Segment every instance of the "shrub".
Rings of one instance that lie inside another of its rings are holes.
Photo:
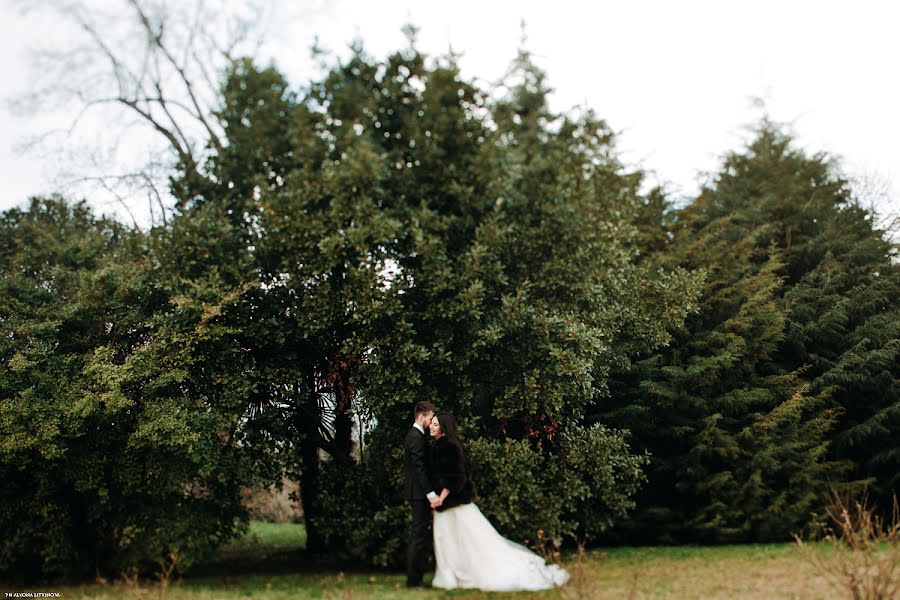
[[[333,460],[323,462],[320,477],[320,512],[317,524],[330,556],[339,562],[366,563],[382,567],[399,565],[404,555],[408,527],[409,509],[397,493],[389,493],[367,463],[354,463],[341,464]]]
[[[479,438],[465,443],[477,489],[476,504],[501,534],[515,541],[534,546],[542,540],[583,539],[602,532],[632,507],[631,496],[643,480],[642,467],[647,461],[647,456],[630,454],[623,433],[597,425],[590,428],[578,428],[563,436],[561,445],[552,453],[535,451],[527,442]],[[396,567],[402,563],[409,524],[409,510],[401,494],[403,487],[402,450],[399,444],[390,445],[380,431],[368,448],[365,462],[342,464],[332,460],[324,462],[321,475],[321,513],[318,524],[332,555],[341,560]]]
[[[228,334],[190,312],[186,295],[176,309],[162,292],[146,236],[108,220],[95,218],[83,204],[71,205],[57,199],[35,199],[27,211],[15,209],[0,215],[0,296],[10,300],[0,303],[0,485],[0,578],[22,580],[114,576],[121,572],[170,573],[206,556],[240,529],[239,484],[249,478],[241,450],[220,435],[242,397],[245,375],[220,358],[227,355]]]
[[[479,439],[468,445],[474,474],[479,493],[479,506],[501,533],[518,541],[535,544],[538,531],[554,539],[595,536],[607,530],[618,519],[623,518],[634,505],[632,497],[644,480],[642,468],[648,461],[647,455],[631,455],[624,432],[611,430],[599,424],[588,428],[576,427],[563,434],[558,448],[548,453],[537,453],[525,442]]]

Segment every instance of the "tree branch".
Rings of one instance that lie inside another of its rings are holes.
[[[212,143],[220,153],[223,149],[222,141],[203,115],[204,112],[200,105],[195,93],[195,89],[183,66],[177,61],[163,41],[163,30],[161,26],[158,32],[155,31],[151,22],[137,0],[129,0],[151,40],[179,75],[181,80],[196,111],[196,116],[209,135]]]

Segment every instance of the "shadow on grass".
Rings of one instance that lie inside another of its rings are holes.
[[[340,572],[351,574],[394,573],[395,570],[377,568],[357,562],[341,562],[327,556],[317,556],[308,552],[305,547],[306,537],[303,525],[253,522],[248,533],[243,537],[224,546],[209,560],[194,565],[181,574],[184,580],[253,575],[255,576],[320,574],[324,572]]]
[[[226,557],[218,556],[211,560],[191,567],[181,576],[185,579],[216,577],[225,577],[239,575],[281,575],[307,572],[311,573],[321,571],[322,565],[309,555],[305,549],[280,551],[274,550],[261,553],[251,553],[243,555],[236,554]]]
[[[306,551],[306,536],[303,524],[251,522],[249,531],[241,538],[235,540],[220,548],[212,558],[192,566],[183,573],[182,577],[186,579],[243,575],[278,575],[291,574],[306,571],[311,572],[322,566]]]

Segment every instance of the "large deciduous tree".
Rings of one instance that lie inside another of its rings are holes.
[[[692,304],[697,281],[683,270],[664,271],[638,258],[636,218],[645,200],[639,195],[640,174],[626,172],[616,160],[610,130],[596,117],[556,115],[547,110],[542,75],[523,53],[516,66],[511,95],[496,103],[462,80],[452,62],[428,68],[419,54],[409,50],[391,57],[383,69],[355,61],[327,80],[332,89],[321,117],[332,162],[321,169],[351,168],[362,144],[383,161],[378,180],[353,192],[364,197],[380,193],[380,211],[397,223],[396,237],[383,243],[390,266],[389,294],[366,320],[395,315],[374,328],[359,373],[361,397],[378,418],[366,461],[344,469],[332,461],[326,467],[327,493],[360,499],[341,506],[332,495],[326,504],[329,539],[356,557],[388,561],[402,538],[404,507],[395,498],[401,472],[397,445],[416,399],[429,399],[459,415],[475,450],[473,460],[482,473],[508,469],[503,457],[525,466],[531,475],[502,483],[488,477],[481,491],[490,515],[499,517],[517,539],[535,539],[534,514],[522,504],[507,507],[496,499],[538,493],[549,499],[541,517],[551,535],[595,534],[628,508],[628,496],[639,485],[642,457],[630,454],[620,432],[579,429],[586,405],[605,389],[608,370],[637,351],[666,342],[666,328],[680,322]],[[350,520],[355,535],[345,536],[342,524]],[[590,471],[609,458],[610,470]],[[557,468],[571,458],[569,476]],[[623,496],[606,495],[611,486],[623,490]],[[493,445],[498,439],[514,446]],[[567,512],[575,504],[585,510]]]

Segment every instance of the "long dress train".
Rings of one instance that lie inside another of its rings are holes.
[[[558,565],[546,564],[542,557],[523,546],[501,536],[474,503],[467,503],[435,513],[433,523],[436,570],[432,585],[436,588],[475,588],[487,591],[535,591],[564,585],[569,578],[569,574]]]

